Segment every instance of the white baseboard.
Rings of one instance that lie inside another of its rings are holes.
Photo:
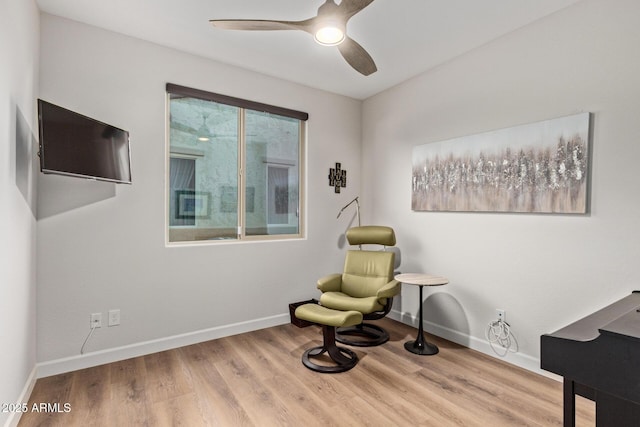
[[[480,352],[495,358],[525,369],[540,375],[548,377],[558,381],[562,381],[562,377],[540,369],[540,363],[539,359],[528,355],[516,352],[508,352],[503,358],[495,353],[488,341],[471,336],[460,332],[428,321],[424,321],[423,326],[424,330],[429,333]],[[419,320],[409,313],[392,310],[389,314],[390,318],[417,328]],[[405,321],[410,318],[410,322]]]
[[[289,323],[291,318],[288,313],[259,319],[211,328],[110,349],[98,351],[40,363],[36,365],[37,377],[32,373],[32,383],[29,388],[24,389],[29,393],[23,393],[28,399],[36,379],[73,371],[163,351],[224,337]],[[540,369],[539,359],[520,353],[509,353],[504,357],[499,357],[492,349],[487,341],[426,321],[423,323],[425,331],[448,340],[544,376],[560,381],[561,377]],[[409,313],[392,310],[389,314],[390,318],[417,328],[417,320]]]
[[[28,402],[36,382],[37,378],[37,366],[34,366],[18,399],[16,404],[23,404]],[[16,427],[20,420],[22,413],[18,412],[10,412],[8,418],[5,423],[5,427]]]
[[[127,359],[181,347],[215,339],[280,325],[290,323],[290,316],[288,313],[213,328],[142,342],[120,347],[104,350],[43,362],[37,364],[37,378],[41,378]]]

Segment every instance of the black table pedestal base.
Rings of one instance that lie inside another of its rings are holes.
[[[404,344],[405,349],[410,352],[415,354],[422,355],[434,355],[439,352],[439,348],[434,344],[429,343],[423,340],[421,343],[419,339],[415,341],[409,341]]]
[[[422,291],[423,287],[421,284],[419,287],[419,298],[420,302],[419,313],[419,322],[417,339],[413,341],[409,341],[404,344],[405,349],[410,352],[415,354],[422,355],[436,355],[439,351],[438,347],[434,344],[429,343],[425,340],[423,332],[423,328]]]

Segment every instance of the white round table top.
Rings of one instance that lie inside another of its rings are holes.
[[[449,283],[448,279],[444,277],[427,274],[417,273],[404,273],[395,276],[395,279],[403,283],[411,285],[428,286],[435,286],[444,285]]]

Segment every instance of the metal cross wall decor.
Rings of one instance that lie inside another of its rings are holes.
[[[329,185],[334,187],[336,193],[340,193],[340,187],[346,187],[347,171],[341,169],[341,163],[336,162],[336,166],[334,170],[334,168],[330,168],[329,175],[328,174],[329,181]]]

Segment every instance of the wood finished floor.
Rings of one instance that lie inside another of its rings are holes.
[[[427,339],[440,347],[440,354],[433,356],[417,356],[406,351],[402,343],[415,337],[416,329],[392,320],[377,321],[390,332],[391,340],[382,346],[369,348],[352,348],[360,358],[358,365],[348,372],[337,374],[319,374],[305,368],[300,361],[303,350],[322,343],[321,329],[317,327],[299,328],[289,324],[225,338],[38,380],[29,401],[29,409],[36,403],[70,403],[69,413],[24,413],[18,426],[297,426],[562,426],[562,388],[560,383],[458,345],[427,334]],[[594,426],[594,404],[577,397],[577,426]]]

